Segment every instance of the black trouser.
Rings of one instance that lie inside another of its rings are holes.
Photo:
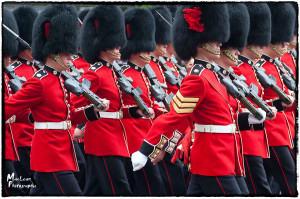
[[[172,155],[168,153],[167,152],[163,160],[159,162],[158,163],[159,170],[162,178],[164,195],[173,196],[182,196],[186,194],[186,189],[184,181],[183,171],[183,167],[180,161],[177,159],[175,163],[171,163]]]
[[[74,175],[74,171],[61,171],[59,172],[35,172],[34,177],[37,183],[37,188],[33,189],[30,190],[30,195],[40,195],[61,196],[69,196],[82,195],[82,192]]]
[[[269,184],[267,180],[267,177],[263,163],[263,161],[264,161],[262,157],[249,155],[244,155],[244,159],[246,176],[245,180],[247,184],[250,194],[261,195],[269,195],[271,194],[271,190]]]
[[[270,149],[270,158],[268,159],[264,159],[265,167],[270,170],[278,183],[279,184],[282,195],[289,196],[295,196],[296,194],[296,176],[295,163],[288,146],[271,146]]]
[[[20,160],[21,161],[13,161],[13,163],[15,170],[20,177],[25,178],[32,178],[33,180],[33,176],[34,172],[30,169],[30,160],[31,146],[26,146],[28,147],[19,147],[17,148]],[[26,195],[30,195],[29,194],[30,189],[25,187],[22,189]],[[21,183],[29,184],[27,185],[32,184],[32,181],[28,181],[24,182],[24,181]]]
[[[83,192],[84,190],[84,189],[86,181],[86,162],[83,154],[78,143],[79,142],[73,141],[74,145],[74,147],[76,155],[79,168],[79,172],[75,172],[74,174],[76,179],[77,180],[80,187]]]
[[[293,139],[294,146],[293,149],[290,149],[291,151],[292,156],[295,161],[296,159],[296,139]]]
[[[14,161],[5,159],[4,162],[2,170],[2,196],[23,196],[26,194],[22,191],[23,190],[19,188],[21,184],[19,180],[13,180],[16,179],[19,177],[15,170],[13,164],[13,162]]]
[[[184,177],[184,181],[186,189],[187,191],[188,188],[191,176],[191,172],[188,170],[188,166],[187,165],[183,165],[183,171]]]
[[[150,160],[149,157],[145,166],[141,169],[137,171],[133,172],[133,168],[132,166],[131,159],[130,158],[126,158],[126,169],[127,175],[129,180],[133,195],[136,196],[161,196],[163,195],[162,180],[160,175],[159,170],[157,165],[153,165]]]
[[[235,176],[231,175],[225,176],[207,176],[197,175],[191,174],[191,178],[187,192],[187,195],[204,195],[208,196],[225,195],[242,195],[242,192],[237,180]]]
[[[132,195],[129,183],[127,179],[124,163],[124,157],[118,156],[99,156],[91,155],[87,154],[86,165],[87,163],[87,179],[85,188],[84,195],[101,196],[99,195],[116,196],[128,196]]]

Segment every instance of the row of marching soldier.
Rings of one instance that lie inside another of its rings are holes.
[[[297,3],[204,3],[192,5],[151,6],[147,8],[130,6],[124,12],[117,5],[97,5],[78,14],[75,6],[63,4],[50,4],[39,13],[32,6],[21,6],[13,10],[3,8],[3,43],[2,54],[4,77],[4,116],[5,124],[2,189],[2,196],[24,195],[147,196],[169,196],[200,195],[210,196],[225,195],[263,196],[270,195],[296,196],[295,139],[295,105],[297,45]]]

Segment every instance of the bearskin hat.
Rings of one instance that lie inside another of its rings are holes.
[[[175,18],[175,14],[177,9],[177,5],[167,5],[167,7],[170,11],[172,16],[172,20],[173,22]]]
[[[268,46],[270,44],[271,40],[271,13],[269,8],[267,4],[265,3],[259,3],[255,2],[257,3],[246,3],[246,4],[250,18],[250,29],[247,42],[248,46],[249,45]]]
[[[84,19],[87,14],[90,10],[90,8],[88,8],[81,10],[79,13],[79,18],[81,21],[82,23]]]
[[[171,42],[171,33],[172,15],[169,9],[165,6],[155,6],[151,8],[150,9],[150,10],[155,19],[156,32],[155,33],[155,40],[157,44],[170,44]],[[165,21],[166,19],[168,22],[168,23]]]
[[[2,30],[2,52],[2,56],[6,57],[7,56],[11,56],[9,57],[15,56],[18,52],[18,41],[17,41],[15,36],[3,27]],[[9,9],[5,8],[3,8],[2,23],[12,30],[14,32],[17,34],[19,34],[18,27],[15,19],[12,13]]]
[[[144,52],[150,52],[154,51],[156,47],[155,38],[155,19],[151,13],[148,9],[140,8],[129,8],[124,12],[126,31],[127,41],[127,45],[120,51],[122,60],[128,60],[131,54],[135,53]]]
[[[179,57],[183,60],[188,60],[196,55],[198,45],[203,44],[209,42],[218,42],[222,43],[226,42],[229,38],[230,34],[230,30],[229,15],[227,5],[223,3],[201,3],[191,6],[182,6],[178,7],[175,16],[175,21],[173,22],[172,33],[172,41],[175,51]]]
[[[296,14],[292,4],[288,3],[268,3],[271,13],[272,30],[271,35],[271,43],[288,42],[292,41],[294,34],[295,22],[296,18]]]
[[[31,6],[21,6],[17,8],[13,11],[13,13],[15,18],[18,26],[19,32],[19,36],[24,40],[30,45],[31,45],[32,41],[32,31],[34,22],[38,15],[38,12]],[[26,49],[20,44],[19,45],[18,49],[19,51],[20,52]]]
[[[228,8],[230,19],[230,37],[228,41],[221,46],[222,49],[225,49],[229,47],[240,49],[244,48],[246,44],[250,26],[250,19],[248,11],[246,5],[242,3],[230,3],[228,4]]]
[[[112,5],[100,5],[91,9],[86,16],[84,20],[81,28],[80,41],[80,45],[84,59],[90,63],[95,63],[99,55],[100,51],[104,51],[108,49],[112,49],[120,46],[121,48],[124,47],[127,41],[126,40],[124,18],[122,11],[118,6]]]
[[[45,58],[51,54],[66,53],[76,54],[78,49],[79,29],[78,15],[75,7],[67,5],[61,4],[55,4],[45,7],[44,9],[38,16],[34,23],[33,28],[32,51],[32,55],[36,60],[40,61],[44,61]]]
[[[292,2],[291,4],[293,5],[296,15],[295,25],[294,34],[295,35],[299,34],[298,33],[298,6],[297,2]]]

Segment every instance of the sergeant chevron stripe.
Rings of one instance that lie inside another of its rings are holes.
[[[174,96],[171,102],[171,103],[173,107],[177,114],[178,113],[192,113],[197,104],[197,103],[199,100],[199,98],[189,97],[185,97],[178,91],[176,95],[177,96]]]

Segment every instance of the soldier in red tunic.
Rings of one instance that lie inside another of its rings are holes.
[[[18,178],[18,174],[16,172],[14,168],[14,162],[20,160],[19,156],[15,142],[15,136],[16,134],[13,127],[16,117],[15,115],[5,121],[5,132],[2,134],[4,139],[4,144],[3,165],[2,191],[2,195],[5,196],[22,195],[26,195],[21,189],[14,187],[8,181],[12,182],[13,178]],[[5,29],[3,29],[2,36],[3,36],[2,51],[3,66],[6,67],[11,64],[11,57],[16,55],[18,51],[18,43],[14,36]],[[15,19],[13,15],[9,9],[3,8],[3,24],[10,28],[10,29],[16,33],[18,33],[18,27]],[[13,93],[11,88],[8,83],[9,79],[5,73],[4,75],[4,100],[6,101]],[[16,181],[15,186],[20,185],[20,183]],[[6,107],[6,104],[3,105]]]
[[[270,158],[265,160],[267,168],[271,171],[280,186],[281,194],[290,196],[296,194],[296,174],[295,165],[291,151],[294,146],[292,130],[288,122],[286,113],[291,112],[294,108],[294,97],[289,96],[292,102],[289,106],[281,101],[275,93],[270,88],[264,89],[264,100],[277,108],[278,112],[275,119],[266,121],[266,126],[265,126],[268,138],[270,149]],[[285,53],[287,49],[287,45],[293,38],[295,18],[295,11],[290,3],[268,3],[271,11],[272,28],[271,43],[268,47],[264,47],[263,52],[264,53],[261,57],[255,64],[264,68],[267,74],[273,75],[276,79],[277,86],[282,89],[285,93],[289,95],[288,89],[283,82],[281,75],[278,68],[274,63],[274,59]]]
[[[246,3],[250,18],[250,29],[248,39],[246,37],[245,43],[247,42],[246,48],[242,48],[245,46],[240,46],[242,55],[238,56],[240,60],[237,67],[233,66],[232,67],[237,75],[243,75],[246,79],[245,83],[248,85],[253,84],[258,87],[258,96],[262,98],[264,93],[264,90],[257,78],[254,70],[252,67],[254,61],[260,57],[262,46],[267,46],[271,40],[271,14],[268,6],[264,3]],[[249,131],[243,131],[241,132],[243,144],[243,151],[245,162],[246,181],[250,194],[255,194],[262,195],[271,194],[271,190],[268,183],[265,169],[263,163],[264,158],[269,158],[269,149],[267,136],[264,129],[253,129]],[[244,20],[240,20],[239,26],[244,25]],[[273,112],[277,112],[276,108]],[[253,143],[255,143],[255,147],[253,147]],[[252,100],[248,98],[252,103]]]
[[[20,159],[21,160],[13,163],[19,176],[26,178],[33,177],[33,172],[30,168],[30,160],[31,144],[33,136],[34,130],[33,124],[25,124],[17,123],[13,125],[13,130],[15,134],[15,144],[16,144]],[[19,32],[19,36],[23,39],[28,43],[31,44],[32,40],[32,30],[33,24],[38,14],[38,13],[33,7],[27,6],[21,6],[12,11],[18,25]],[[25,77],[25,79],[31,78],[37,70],[33,65],[33,59],[31,55],[31,50],[25,48],[19,43],[18,49],[18,53],[16,61],[12,64],[12,66],[16,74],[20,77]],[[25,187],[24,192],[28,195],[30,189],[26,188]],[[30,180],[28,183],[32,183]]]
[[[47,6],[38,16],[33,27],[32,55],[34,59],[44,63],[44,69],[39,71],[31,78],[24,83],[22,89],[5,101],[5,120],[25,109],[30,108],[34,121],[34,135],[32,143],[31,158],[31,168],[35,173],[35,179],[38,185],[37,190],[43,190],[45,195],[81,195],[82,193],[74,176],[73,172],[78,171],[78,166],[71,135],[69,129],[71,126],[71,122],[75,124],[99,119],[98,108],[90,106],[75,109],[70,102],[70,94],[64,87],[61,72],[68,69],[68,63],[71,59],[71,54],[77,53],[79,32],[78,17],[75,7],[59,4]],[[108,108],[109,101],[102,100],[105,106],[104,110]]]
[[[155,26],[154,18],[149,10],[142,8],[130,8],[124,12],[125,18],[126,34],[128,42],[126,46],[121,51],[121,56],[122,60],[128,60],[127,65],[123,66],[124,75],[133,79],[132,85],[136,88],[138,86],[143,92],[140,96],[149,108],[149,115],[142,114],[136,103],[131,96],[123,94],[122,97],[123,103],[125,107],[129,108],[130,115],[122,119],[126,131],[129,150],[130,154],[138,150],[147,134],[152,124],[151,118],[157,117],[167,110],[161,108],[154,102],[154,98],[151,94],[150,89],[150,85],[146,76],[143,71],[143,66],[150,63],[150,54],[155,48],[154,32]],[[157,165],[153,165],[149,160],[144,169],[139,171],[132,171],[131,160],[127,158],[128,168],[128,177],[132,183],[131,184],[132,190],[134,195],[146,195],[155,196],[163,195],[162,180]]]
[[[90,81],[92,91],[102,98],[110,99],[110,107],[107,112],[100,113],[101,120],[91,123],[86,124],[84,132],[84,139],[87,167],[87,180],[84,195],[132,195],[129,183],[127,179],[124,163],[124,159],[130,156],[127,142],[128,138],[121,119],[127,110],[123,109],[122,95],[117,80],[116,74],[112,68],[112,64],[114,60],[120,60],[120,55],[119,51],[126,43],[124,17],[120,7],[109,5],[104,6],[97,6],[90,10],[85,19],[81,29],[81,34],[80,45],[83,57],[91,66],[88,71],[84,73],[82,77]],[[80,106],[91,103],[84,98],[73,96],[72,101],[76,106]],[[115,17],[107,17],[112,15]]]
[[[195,132],[192,138],[193,144],[190,154],[190,170],[192,174],[187,194],[192,195],[200,194],[211,195],[238,195],[242,194],[241,190],[235,178],[236,175],[241,175],[242,170],[237,145],[238,140],[236,130],[245,130],[251,128],[248,121],[253,115],[246,113],[236,115],[230,105],[230,99],[226,89],[219,81],[210,63],[219,58],[221,43],[227,41],[229,37],[229,18],[227,4],[209,4],[201,3],[194,6],[182,6],[178,8],[173,26],[173,42],[174,48],[178,56],[183,60],[187,60],[191,57],[195,58],[194,66],[186,77],[182,82],[180,89],[172,101],[171,111],[157,118],[139,150],[132,155],[132,163],[135,170],[142,168],[145,164],[145,158],[150,157],[155,163],[163,158],[165,152],[171,153],[182,135],[189,124],[187,119],[190,118],[195,122]]]
[[[170,58],[172,54],[170,56],[171,33],[172,15],[169,9],[165,6],[156,6],[150,9],[150,10],[155,19],[155,41],[157,46],[156,50],[151,54],[158,60],[159,56],[162,56],[165,60],[167,65],[178,79],[179,74],[177,69],[171,61]],[[183,167],[178,159],[173,163],[171,163],[172,154],[166,154],[163,160],[158,163],[158,166],[162,177],[165,195],[186,195],[186,190],[183,178]],[[172,85],[166,80],[167,88],[167,94],[173,93],[174,95],[177,93],[178,89],[176,85]],[[158,69],[155,67],[162,67],[161,63],[154,64],[152,61],[150,65],[153,69]],[[159,71],[162,73],[156,75],[163,75],[164,69]],[[163,103],[160,102],[159,104],[163,109],[164,107]]]

